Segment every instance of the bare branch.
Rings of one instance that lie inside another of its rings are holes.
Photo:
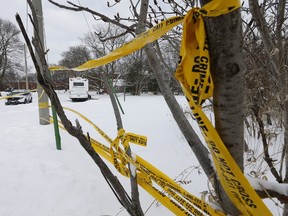
[[[100,35],[102,33],[98,34],[100,33],[96,33],[99,38],[101,42],[106,42],[106,41],[122,37],[129,33],[131,33],[135,38],[135,34],[127,30],[127,31],[124,32],[118,35],[110,37],[105,38]]]
[[[102,21],[112,23],[122,28],[128,30],[126,31],[134,32],[134,31],[133,27],[129,26],[127,26],[115,20],[108,17],[103,14],[97,12],[86,7],[83,7],[79,5],[77,5],[73,3],[68,1],[69,4],[73,6],[74,7],[70,7],[54,2],[56,1],[51,0],[47,0],[51,3],[56,6],[60,8],[69,10],[77,12],[84,11],[85,11],[95,16],[100,17]]]
[[[280,51],[279,55],[282,56],[284,56],[282,42],[282,37],[281,35],[284,22],[285,12],[285,6],[286,0],[279,0],[277,13],[276,15],[277,19],[276,32],[276,36],[278,43],[278,48]]]
[[[273,161],[271,157],[270,158],[269,150],[269,146],[267,142],[266,135],[264,128],[264,125],[262,120],[259,114],[259,107],[255,104],[253,108],[252,107],[257,122],[259,126],[260,133],[262,138],[262,142],[264,151],[264,159],[267,163],[269,167],[271,172],[277,181],[277,182],[281,183],[283,181],[278,173],[275,168],[273,164]]]
[[[274,69],[274,71],[275,75],[280,73],[279,69],[280,70],[277,57],[276,55],[273,55],[273,51],[275,47],[275,46],[269,33],[270,32],[262,12],[260,6],[258,5],[258,1],[253,0],[249,0],[249,3],[250,11],[255,22],[259,31],[268,55],[272,62]]]

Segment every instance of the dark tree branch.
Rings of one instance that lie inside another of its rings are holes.
[[[123,206],[129,213],[130,215],[137,216],[132,207],[130,199],[125,190],[117,178],[110,170],[101,158],[95,151],[86,137],[82,132],[80,128],[73,126],[66,116],[56,93],[54,90],[52,85],[48,79],[46,74],[49,73],[48,66],[46,61],[44,52],[37,37],[32,39],[33,45],[40,59],[41,65],[44,71],[43,76],[40,71],[40,67],[38,64],[31,44],[19,15],[17,13],[16,18],[28,47],[31,56],[36,70],[37,76],[38,81],[41,85],[50,99],[63,125],[69,134],[78,139],[78,140],[81,145],[86,151],[98,166],[105,179],[107,180],[117,195],[118,199]]]
[[[132,203],[131,203],[133,211],[139,216],[144,216],[143,210],[142,210],[139,197],[139,192],[138,188],[137,177],[136,173],[132,173],[131,165],[129,162],[128,164],[130,176],[131,194],[132,200],[131,198]],[[116,101],[113,90],[113,86],[110,85],[108,80],[107,78],[107,74],[103,74],[103,77],[104,83],[106,87],[111,101],[115,116],[117,124],[117,128],[118,130],[123,129],[123,125],[120,113],[119,108]],[[132,158],[131,155],[131,150],[129,146],[126,152],[128,156]],[[103,66],[107,68],[107,65]]]
[[[270,169],[271,172],[277,181],[277,182],[281,183],[282,181],[282,180],[275,167],[274,168],[273,160],[270,156],[269,151],[269,145],[267,142],[266,134],[265,131],[263,122],[259,114],[259,107],[255,104],[252,108],[254,115],[258,124],[260,133],[262,138],[263,149],[264,153],[264,159],[268,165]]]
[[[278,5],[277,14],[275,15],[277,19],[276,28],[276,38],[278,43],[277,43],[279,51],[280,63],[281,64],[280,67],[286,63],[284,63],[285,59],[285,56],[283,46],[282,29],[284,28],[283,26],[285,19],[285,5],[287,1],[285,0],[279,0]]]
[[[280,70],[278,62],[278,55],[273,55],[273,52],[275,48],[275,44],[273,42],[271,37],[270,36],[270,31],[268,27],[262,12],[261,13],[261,8],[258,3],[258,1],[253,0],[249,0],[249,5],[250,11],[258,29],[260,33],[264,45],[266,49],[265,49],[268,55],[271,60],[274,70],[273,69],[275,76],[278,75],[279,75],[280,71],[278,70]]]
[[[113,40],[114,39],[119,38],[128,34],[129,33],[133,35],[134,38],[135,36],[136,35],[132,32],[128,30],[127,30],[122,33],[115,36],[109,37],[103,37],[97,33],[96,33],[99,38],[99,39],[101,42],[105,42],[109,40]]]

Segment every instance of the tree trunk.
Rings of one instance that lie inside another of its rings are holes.
[[[138,186],[136,173],[132,173],[131,169],[130,164],[128,164],[130,175],[131,195],[132,200],[131,207],[137,216],[144,216],[143,211],[140,203]],[[117,124],[117,130],[119,130],[123,128],[123,125],[121,116],[120,111],[118,106],[114,95],[111,88],[113,88],[113,86],[110,86],[109,83],[108,79],[106,74],[104,73],[102,76],[110,98],[114,112]],[[132,158],[131,155],[131,150],[129,146],[128,149],[126,153]]]
[[[111,89],[112,88],[114,87],[110,86],[109,81],[107,77],[107,75],[104,71],[104,74],[102,74],[102,78],[104,82],[104,84],[106,88],[112,105],[116,121],[117,126],[117,130],[121,129],[122,128],[123,128],[122,120],[120,112],[114,95]]]
[[[2,54],[4,55],[1,59],[1,65],[0,69],[1,67],[2,69],[0,72],[0,91],[3,87],[4,82],[3,84],[3,82],[6,74],[7,64],[7,54]]]
[[[4,75],[3,77],[0,73],[0,91],[3,90],[4,90],[3,87],[3,83]]]
[[[242,35],[240,10],[236,10],[228,14],[206,19],[205,20],[211,60],[211,70],[214,87],[213,101],[215,118],[215,127],[223,142],[239,167],[243,171],[244,136],[244,74],[241,41],[242,43]],[[219,198],[220,203],[225,212],[234,215],[238,215],[239,213],[224,191],[217,179],[219,186],[215,188]],[[203,1],[203,3],[207,3],[210,1]]]

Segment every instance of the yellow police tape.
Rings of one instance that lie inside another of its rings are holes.
[[[242,214],[247,215],[272,215],[266,206],[249,183],[223,143],[217,132],[202,110],[201,105],[205,99],[211,97],[213,87],[209,69],[210,60],[209,59],[209,48],[206,39],[203,16],[216,16],[220,14],[226,13],[239,7],[240,1],[222,1],[213,1],[206,5],[200,10],[194,9],[185,16],[183,30],[183,38],[180,51],[180,63],[175,75],[182,84],[182,88],[187,98],[193,114],[200,128],[212,155],[219,179],[224,189],[232,201]]]
[[[203,112],[200,105],[208,98],[212,96],[213,88],[213,83],[209,72],[210,68],[209,51],[208,43],[206,39],[203,17],[206,16],[213,17],[228,13],[240,7],[240,0],[213,0],[200,9],[196,8],[190,10],[185,17],[173,17],[160,23],[154,27],[143,33],[130,42],[115,50],[109,54],[101,58],[89,61],[70,70],[81,71],[97,67],[101,65],[106,64],[131,53],[141,48],[146,44],[155,40],[177,25],[184,21],[180,55],[180,63],[175,75],[181,83],[184,93],[189,100],[189,104],[211,152],[220,181],[228,195],[232,201],[242,214],[247,215],[272,215],[268,209],[251,186],[239,168],[226,148],[215,129]],[[121,161],[123,162],[124,158],[119,161],[114,162],[122,173],[127,175],[127,171],[120,167]],[[120,138],[117,138],[109,151],[114,152],[117,148]],[[49,70],[63,70],[70,69],[61,66],[54,66]],[[154,190],[150,188],[150,193],[155,195]],[[140,181],[144,187],[148,187],[144,183]]]
[[[49,102],[38,102],[38,108],[41,109],[49,108]]]
[[[75,68],[68,68],[61,66],[52,66],[48,69],[50,70],[67,70],[82,71],[98,67],[99,66],[109,63],[119,58],[127,55],[140,49],[145,46],[145,45],[154,41],[170,30],[172,28],[179,24],[183,21],[184,17],[180,16],[182,17],[173,17],[166,20],[162,22],[150,29],[140,34],[134,39],[128,43],[127,43],[103,57],[96,59],[88,61],[85,63]]]
[[[176,215],[224,215],[223,213],[213,209],[203,201],[185,190],[174,181],[162,172],[140,157],[136,155],[132,158],[125,152],[129,146],[129,142],[138,144],[144,146],[147,144],[147,138],[133,133],[126,133],[124,129],[120,129],[116,138],[113,140],[98,127],[86,117],[80,113],[70,108],[63,108],[72,112],[78,115],[87,122],[110,144],[110,148],[90,137],[90,141],[92,146],[97,153],[114,165],[117,170],[124,176],[129,177],[130,175],[127,167],[128,163],[133,164],[137,169],[138,184]],[[58,126],[65,130],[60,121]],[[121,149],[120,142],[124,148]],[[164,191],[161,191],[157,188],[160,188]],[[51,117],[51,122],[54,122]]]
[[[38,92],[38,101],[40,101],[45,93],[44,89],[40,86]],[[42,90],[40,96],[39,94],[40,90]]]

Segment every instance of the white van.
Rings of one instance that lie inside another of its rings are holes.
[[[72,101],[84,101],[90,99],[90,96],[88,92],[89,88],[89,84],[88,79],[79,77],[74,77],[76,78],[70,78],[69,81],[69,96]]]

